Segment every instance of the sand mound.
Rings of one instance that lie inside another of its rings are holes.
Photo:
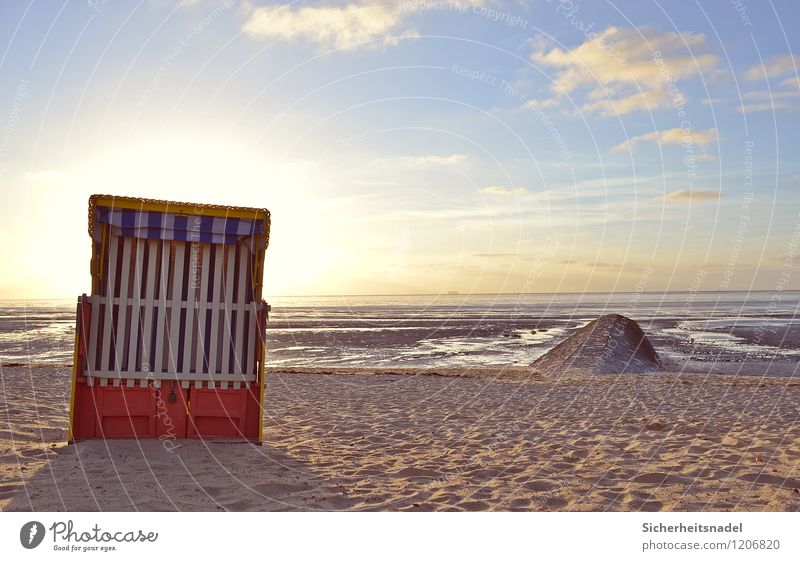
[[[561,343],[534,362],[533,366],[542,370],[556,372],[571,368],[585,369],[595,373],[619,373],[623,372],[638,373],[663,371],[664,369],[653,346],[636,322],[619,314],[609,314],[600,317],[577,331]]]

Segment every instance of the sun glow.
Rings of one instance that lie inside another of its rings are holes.
[[[266,259],[265,292],[300,293],[310,290],[319,278],[335,273],[336,264],[342,260],[334,232],[327,228],[324,205],[313,196],[318,182],[315,162],[277,162],[242,145],[184,136],[149,142],[124,144],[99,153],[73,168],[43,173],[28,173],[18,178],[25,208],[35,213],[36,221],[54,226],[40,229],[33,224],[24,229],[30,233],[23,240],[4,244],[4,262],[16,263],[30,274],[28,278],[14,278],[13,272],[4,281],[6,293],[18,298],[67,297],[79,294],[87,289],[90,245],[86,232],[86,206],[89,195],[94,193],[115,194],[160,199],[269,208],[272,216],[272,236]],[[52,236],[53,227],[57,228],[59,236]]]

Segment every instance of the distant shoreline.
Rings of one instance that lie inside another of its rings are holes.
[[[542,374],[535,367],[514,365],[502,366],[431,367],[408,367],[400,365],[389,365],[369,367],[359,366],[270,366],[268,359],[266,369],[267,376],[299,374],[340,376],[345,375],[428,376],[457,377],[487,379],[486,375],[501,374],[500,378],[507,380],[519,380],[527,378],[532,380],[543,379]],[[637,377],[735,377],[782,379],[800,377],[800,373],[794,374],[764,374],[755,371],[763,361],[752,361],[752,370],[732,372],[721,369],[717,371],[701,372],[694,370],[665,370],[658,372],[639,374],[635,373],[591,374],[597,378],[626,376]],[[0,362],[0,368],[52,369],[72,369],[72,363],[40,362],[25,363],[19,362]],[[583,374],[580,369],[571,369],[570,373]]]
[[[476,292],[469,293],[461,292],[454,294],[443,292],[398,293],[354,294],[274,294],[266,297],[267,302],[271,298],[331,298],[354,297],[400,297],[443,296],[454,297],[477,296],[507,296],[530,295],[610,295],[617,294],[621,295],[644,294],[652,295],[663,294],[695,294],[734,293],[787,293],[800,292],[800,288],[783,290],[767,289],[736,289],[702,290],[634,291],[577,291],[543,292]],[[19,298],[0,298],[0,304],[7,302],[40,302],[69,301],[76,300],[77,296],[72,297],[40,298],[31,299]]]

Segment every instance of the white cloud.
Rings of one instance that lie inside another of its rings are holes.
[[[708,74],[716,70],[717,55],[696,52],[706,44],[703,34],[663,32],[653,28],[628,29],[611,27],[573,49],[548,48],[535,41],[535,50],[531,57],[537,63],[557,69],[552,87],[553,93],[559,98],[587,90],[581,110],[607,116],[629,113],[633,111],[668,107],[676,100],[685,98],[677,88],[677,83],[698,73]]]
[[[775,111],[796,108],[796,101],[800,96],[800,90],[796,89],[791,89],[787,90],[759,90],[748,92],[742,95],[742,102],[739,107],[740,111],[745,112]]]
[[[671,192],[663,196],[663,199],[667,201],[680,202],[685,202],[708,201],[718,200],[722,197],[722,193],[720,191],[706,190],[683,189]]]
[[[645,142],[655,141],[662,145],[680,145],[684,144],[689,145],[693,144],[703,148],[717,139],[717,132],[715,128],[700,130],[693,130],[685,131],[679,127],[662,131],[656,131],[632,137],[628,140],[610,149],[617,152],[630,150],[637,144]]]
[[[303,38],[313,41],[321,48],[326,49],[333,48],[347,50],[379,45],[392,45],[397,43],[399,39],[414,36],[414,32],[406,32],[399,35],[394,34],[405,14],[383,4],[349,4],[344,6],[294,7],[281,5],[258,7],[253,10],[242,28],[245,33],[254,38]]]
[[[413,11],[424,12],[426,11],[465,10],[473,6],[483,6],[486,2],[482,0],[404,0],[399,3],[399,8],[405,11]]]
[[[773,103],[767,102],[765,103],[747,103],[740,105],[740,111],[744,113],[786,110],[794,108],[795,106],[789,103],[781,102]]]
[[[420,168],[429,168],[432,166],[437,166],[456,167],[465,165],[470,161],[467,155],[459,153],[452,153],[454,154],[444,155],[433,154],[417,156],[404,156],[378,159],[373,161],[372,165],[378,165],[382,171],[381,181],[385,181],[385,172],[389,169],[401,169],[407,171],[414,171]]]
[[[796,57],[791,55],[779,55],[771,58],[763,64],[758,64],[751,67],[746,71],[745,76],[748,80],[753,81],[770,78],[784,74],[797,72],[797,67],[800,66],[800,57]]]
[[[437,155],[429,155],[411,158],[411,163],[418,165],[436,164],[450,166],[454,166],[464,164],[468,161],[468,156],[457,153],[445,156]]]
[[[520,187],[518,188],[510,188],[505,186],[499,185],[494,185],[483,188],[478,191],[485,194],[494,195],[499,195],[503,196],[508,195],[517,194],[517,195],[526,193],[529,191],[525,188]]]
[[[766,90],[758,90],[745,93],[742,95],[742,99],[753,100],[759,100],[763,101],[775,99],[786,99],[800,96],[800,91],[790,91],[776,90],[772,91]]]
[[[549,98],[545,99],[533,99],[529,101],[525,104],[528,108],[536,110],[537,109],[547,109],[558,106],[560,104],[560,100],[556,98]]]
[[[792,76],[782,81],[779,85],[782,87],[795,89],[800,90],[800,77],[796,76]]]
[[[767,111],[775,111],[793,109],[798,108],[797,101],[800,96],[800,79],[795,75],[782,80],[775,89],[764,89],[747,92],[742,95],[742,102],[739,107],[740,111],[744,113]],[[747,71],[746,76],[749,80],[756,80],[776,77],[789,73],[796,73],[800,58],[789,55],[781,55],[772,58],[763,66],[759,65],[753,66]]]

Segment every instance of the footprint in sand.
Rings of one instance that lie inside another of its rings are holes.
[[[482,501],[469,501],[458,504],[458,506],[466,511],[482,511],[491,510],[488,504]]]
[[[511,510],[518,509],[528,509],[531,503],[530,499],[518,498],[520,499],[515,499],[510,502],[509,507]]]
[[[630,502],[629,506],[632,510],[636,510],[644,512],[660,512],[663,508],[663,503],[659,501],[645,501],[641,502],[635,501],[631,503]]]
[[[550,511],[553,510],[557,510],[565,508],[568,503],[566,499],[556,496],[549,496],[540,500],[536,500],[539,504],[540,510]]]
[[[631,479],[631,483],[638,483],[656,485],[687,484],[691,481],[684,477],[672,474],[668,474],[661,472],[654,472],[637,475]]]
[[[749,482],[754,483],[766,484],[778,487],[787,488],[796,488],[800,487],[800,481],[791,478],[772,475],[761,473],[747,473],[739,476],[739,479]]]
[[[558,484],[551,481],[543,480],[539,480],[535,481],[529,481],[523,485],[524,487],[530,490],[537,492],[547,492],[552,490],[558,487]]]

